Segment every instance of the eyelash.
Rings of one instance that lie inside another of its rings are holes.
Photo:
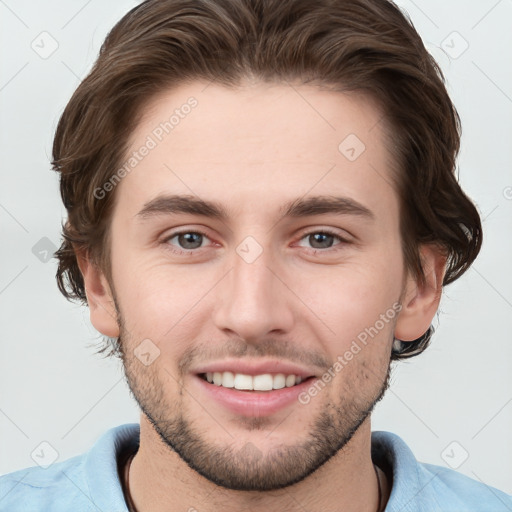
[[[299,240],[300,241],[314,234],[319,234],[328,235],[333,237],[339,241],[339,243],[330,247],[325,249],[315,248],[307,248],[311,252],[316,255],[318,251],[323,253],[336,251],[341,250],[341,246],[348,245],[350,242],[335,232],[329,229],[322,229],[320,230],[315,230],[308,232],[304,233]]]
[[[184,230],[173,233],[164,239],[162,242],[170,251],[176,254],[182,255],[184,254],[191,255],[195,254],[198,250],[204,248],[190,249],[175,248],[168,242],[176,237],[183,234],[197,234],[209,239],[207,234],[200,230],[196,229],[194,230]],[[324,253],[338,250],[336,247],[349,244],[350,242],[335,232],[329,229],[323,229],[321,230],[314,230],[303,234],[299,240],[301,241],[311,235],[316,234],[322,234],[332,236],[337,239],[340,243],[335,245],[332,247],[323,249],[315,248],[305,248],[316,255],[318,251]]]

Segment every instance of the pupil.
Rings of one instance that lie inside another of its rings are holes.
[[[190,249],[194,249],[200,247],[202,241],[201,239],[202,235],[198,233],[187,233],[179,235],[179,240],[180,244],[183,248]]]
[[[312,246],[316,248],[325,248],[326,246],[321,244],[323,241],[325,244],[325,240],[328,239],[331,243],[328,244],[327,247],[331,247],[332,246],[333,236],[325,233],[316,233],[312,235],[310,235],[310,241]],[[316,243],[320,243],[320,246],[315,246]]]

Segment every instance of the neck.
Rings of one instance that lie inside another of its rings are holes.
[[[193,470],[173,451],[165,445],[146,418],[141,415],[140,447],[132,462],[129,476],[131,497],[138,512],[167,512],[171,503],[173,510],[200,510],[204,512],[213,512],[221,508],[227,512],[233,512],[247,508],[255,512],[264,512],[278,509],[284,512],[307,509],[312,512],[328,510],[342,510],[346,512],[377,512],[379,504],[379,494],[378,481],[371,458],[371,438],[370,417],[363,423],[347,445],[316,471],[300,482],[288,487],[270,492],[244,491],[234,491],[217,486]],[[390,491],[384,473],[380,472],[383,500],[387,501]]]

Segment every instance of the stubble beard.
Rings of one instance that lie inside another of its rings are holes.
[[[230,490],[253,491],[271,491],[290,486],[305,479],[328,461],[347,445],[384,395],[389,386],[390,376],[390,360],[384,378],[362,363],[358,368],[357,381],[351,383],[346,380],[337,403],[327,403],[325,408],[310,420],[311,426],[303,439],[293,444],[282,444],[264,453],[250,441],[250,432],[266,429],[275,436],[281,424],[272,427],[273,419],[268,417],[247,418],[242,416],[235,421],[222,426],[222,418],[214,418],[207,411],[209,406],[201,407],[199,397],[193,397],[183,384],[182,378],[178,379],[165,369],[154,363],[146,368],[133,354],[133,348],[123,349],[134,346],[120,321],[119,345],[127,383],[135,400],[165,445],[175,452],[189,467],[216,485]],[[239,443],[242,428],[247,435],[248,441],[236,450],[233,446],[220,446],[208,438],[209,422],[216,428],[218,423]],[[282,424],[290,424],[295,413],[304,417],[304,408],[309,406],[298,402]],[[198,420],[189,417],[190,406],[196,407],[202,417]],[[178,389],[175,398],[170,398],[172,388]],[[289,434],[282,439],[291,439]],[[318,395],[314,400],[322,399]]]

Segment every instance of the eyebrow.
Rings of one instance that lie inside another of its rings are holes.
[[[315,196],[304,198],[299,198],[284,205],[280,208],[281,217],[300,218],[309,216],[331,214],[359,216],[368,220],[375,220],[375,215],[370,209],[351,198],[332,196]],[[136,216],[144,220],[155,216],[177,214],[189,214],[202,216],[220,220],[226,222],[229,216],[227,211],[223,206],[216,202],[204,200],[190,195],[166,195],[157,197],[146,203]]]

